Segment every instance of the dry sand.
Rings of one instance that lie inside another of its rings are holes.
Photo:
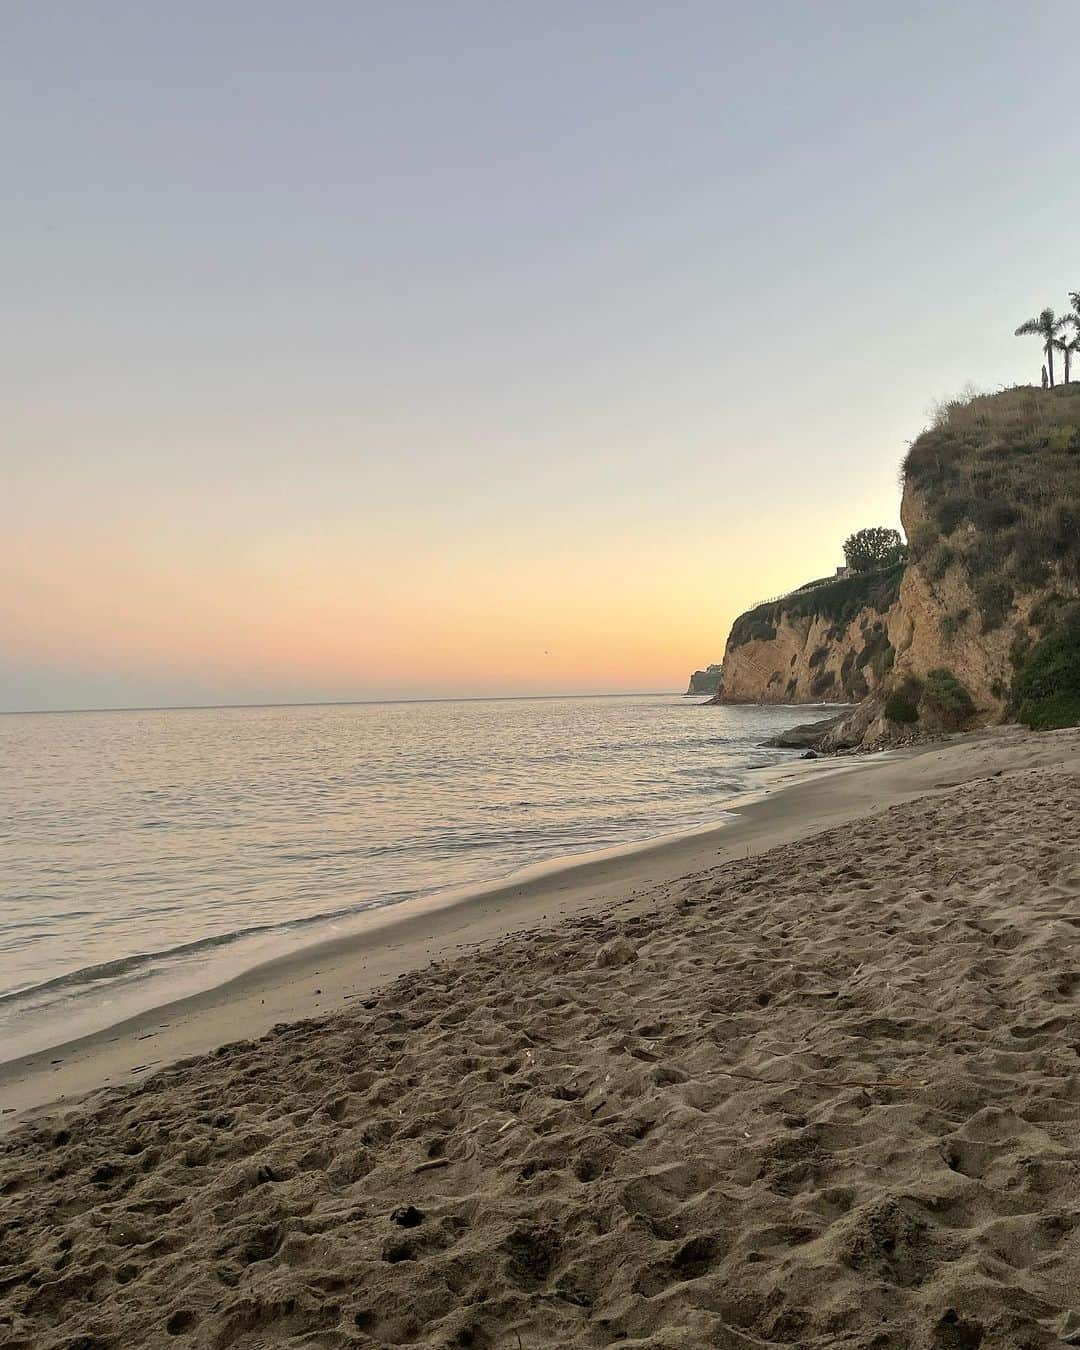
[[[568,911],[460,955],[456,946],[533,918],[534,895],[440,909],[398,942],[398,959],[436,958],[350,1008],[190,1059],[62,1113],[30,1118],[4,1140],[0,1166],[0,1347],[101,1350],[123,1347],[418,1346],[521,1350],[560,1346],[1048,1348],[1080,1339],[1080,735],[1008,732],[981,736],[802,785],[747,810],[738,825],[576,876],[547,881]],[[366,957],[387,975],[377,940],[320,954],[328,970]],[[227,1000],[190,1009],[189,1026],[228,1028]],[[232,990],[233,1026],[246,1029],[258,999],[249,984]],[[24,1065],[4,1082],[42,1101],[42,1074]],[[261,976],[267,993],[311,972],[288,964]],[[103,1042],[71,1050],[88,1072],[109,1062]],[[700,865],[673,881],[670,868],[693,856]]]

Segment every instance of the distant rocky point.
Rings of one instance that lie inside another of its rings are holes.
[[[709,665],[705,670],[698,670],[692,673],[686,695],[714,695],[718,692],[722,671],[722,665],[717,663]]]

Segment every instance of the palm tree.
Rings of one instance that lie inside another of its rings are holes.
[[[1038,316],[1025,322],[1014,331],[1016,336],[1038,335],[1043,341],[1043,349],[1047,357],[1050,387],[1053,388],[1055,384],[1053,358],[1054,342],[1068,321],[1066,317],[1058,318],[1051,308],[1045,308]]]
[[[1064,335],[1058,337],[1053,340],[1053,349],[1060,351],[1063,355],[1064,371],[1064,384],[1068,385],[1070,381],[1071,360],[1074,355],[1080,353],[1080,331],[1070,338]]]

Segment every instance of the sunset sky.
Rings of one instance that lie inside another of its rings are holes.
[[[730,620],[748,605],[836,567],[851,529],[897,521],[897,464],[937,396],[1038,378],[1038,344],[1012,337],[1016,324],[1080,286],[1080,193],[1073,88],[1080,8],[1052,3],[775,3],[464,0],[136,4],[118,0],[2,4],[0,123],[4,162],[3,486],[0,508],[0,709],[679,689],[692,668],[720,659]]]

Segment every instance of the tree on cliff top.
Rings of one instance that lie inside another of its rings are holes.
[[[844,542],[843,549],[847,565],[852,571],[861,573],[879,570],[902,561],[906,556],[906,548],[898,531],[887,527],[868,527],[853,534]]]
[[[1058,319],[1053,309],[1047,307],[1037,316],[1020,325],[1015,331],[1016,336],[1034,335],[1040,337],[1047,359],[1049,374],[1049,384],[1052,389],[1055,385],[1053,356],[1055,341],[1069,321],[1067,316]]]

